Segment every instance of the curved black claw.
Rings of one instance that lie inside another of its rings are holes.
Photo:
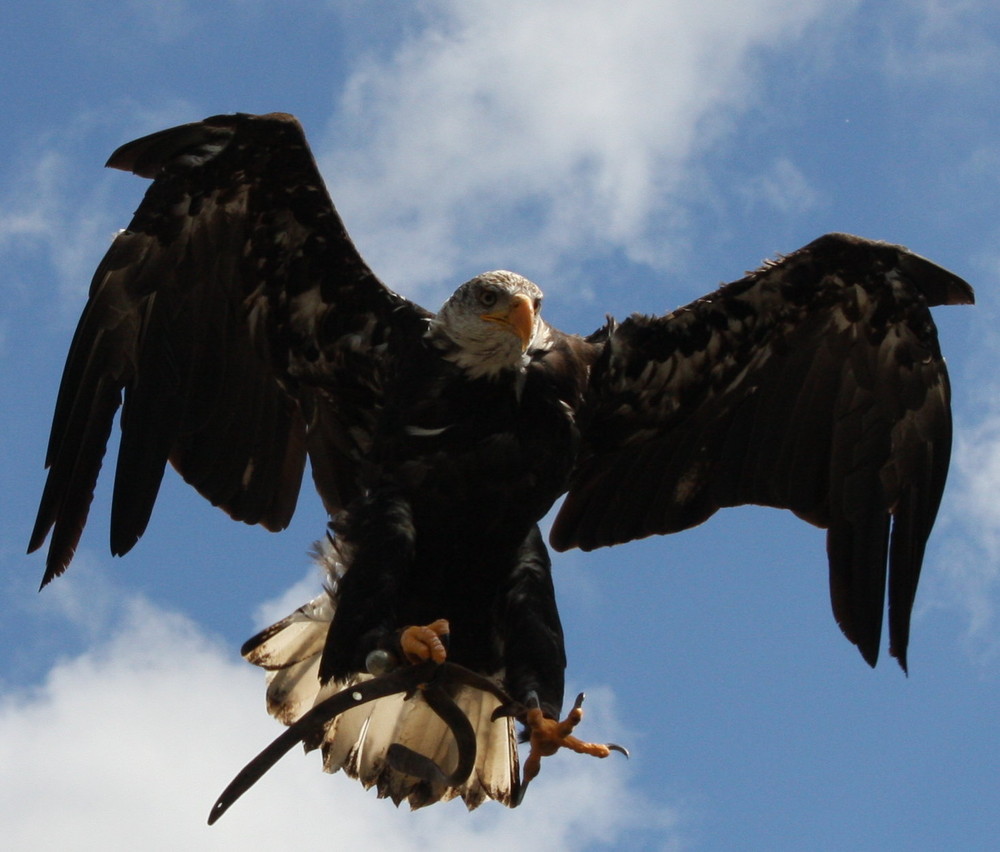
[[[314,707],[289,727],[240,771],[215,802],[208,818],[208,825],[212,824],[290,750],[301,741],[314,746],[321,742],[327,726],[337,716],[352,708],[389,695],[406,692],[408,698],[419,689],[432,709],[447,724],[456,740],[459,765],[448,775],[432,760],[398,744],[390,746],[388,757],[393,767],[431,783],[460,784],[466,780],[474,767],[476,755],[476,738],[471,723],[447,692],[447,687],[454,684],[471,686],[493,694],[504,705],[514,705],[511,697],[492,681],[455,663],[426,661],[415,665],[404,666],[338,692]]]
[[[626,747],[613,743],[605,743],[604,746],[609,749],[621,753],[628,759],[630,758],[630,753]],[[574,711],[581,710],[585,698],[585,693],[581,692],[578,695],[574,703]]]

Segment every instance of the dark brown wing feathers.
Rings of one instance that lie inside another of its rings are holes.
[[[585,438],[584,453],[551,534],[554,547],[592,549],[658,533],[675,532],[704,521],[719,508],[751,503],[786,508],[828,531],[831,595],[836,620],[870,663],[877,658],[889,558],[890,649],[905,668],[908,622],[923,553],[944,485],[951,440],[948,380],[927,306],[972,302],[972,291],[961,279],[898,247],[834,233],[666,317],[632,317],[615,328],[592,373],[591,396],[580,418]]]
[[[113,553],[126,553],[146,528],[167,459],[207,498],[237,519],[275,529],[286,527],[294,510],[305,461],[307,421],[324,405],[337,405],[337,373],[349,369],[349,383],[363,387],[377,380],[374,356],[344,356],[341,336],[361,330],[383,343],[391,326],[427,315],[381,285],[358,254],[326,192],[297,120],[277,113],[269,116],[219,116],[145,137],[116,150],[108,164],[154,180],[128,229],[118,236],[94,276],[90,297],[70,351],[59,395],[47,459],[50,471],[29,549],[37,549],[54,526],[44,583],[65,570],[80,538],[116,409],[124,393],[122,429],[113,500],[111,535]],[[353,488],[351,458],[325,459],[323,454],[351,454],[353,439],[334,434],[341,441],[312,442],[321,466],[338,471],[339,480],[325,483],[324,498],[329,506]],[[367,400],[361,406],[342,405],[336,429],[356,435],[364,431]],[[324,397],[319,398],[310,365],[323,363]]]

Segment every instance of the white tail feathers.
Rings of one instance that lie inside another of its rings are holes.
[[[452,786],[415,777],[391,767],[386,757],[390,745],[399,744],[434,761],[446,774],[454,771],[458,762],[458,747],[449,727],[424,700],[419,690],[408,701],[399,693],[348,710],[329,722],[321,746],[326,772],[342,769],[367,787],[376,786],[379,796],[391,798],[397,805],[405,799],[415,808],[461,796],[470,810],[489,798],[511,806],[519,773],[516,737],[512,718],[490,719],[500,702],[494,695],[473,687],[458,684],[449,693],[476,730],[477,749],[474,768],[465,782]],[[245,659],[267,670],[267,710],[286,725],[294,723],[319,702],[370,677],[365,675],[321,686],[318,677],[319,662],[336,605],[331,594],[327,591],[251,639],[242,647]]]
[[[287,725],[292,724],[320,700],[337,691],[330,686],[321,690],[318,676],[319,662],[334,609],[334,604],[328,593],[325,592],[285,618],[262,631],[245,643],[242,649],[243,656],[250,662],[267,670],[267,711]]]

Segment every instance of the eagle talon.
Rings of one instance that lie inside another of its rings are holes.
[[[629,752],[623,747],[613,743],[603,744],[584,742],[571,734],[583,717],[582,705],[585,697],[584,692],[578,695],[573,707],[564,720],[560,721],[544,716],[536,694],[532,692],[528,694],[525,722],[528,729],[530,746],[529,754],[525,762],[521,787],[521,796],[529,783],[539,773],[541,766],[541,758],[552,755],[560,748],[567,748],[577,753],[586,754],[600,758],[608,757],[612,751],[617,751],[629,758]]]
[[[428,660],[432,660],[437,663],[443,663],[447,656],[446,644],[450,630],[448,621],[444,619],[439,619],[426,626],[415,625],[402,629],[399,642],[402,653],[406,660],[412,664],[418,664]]]

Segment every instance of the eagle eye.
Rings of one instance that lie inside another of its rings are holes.
[[[493,307],[496,303],[498,299],[498,295],[496,291],[491,289],[484,289],[479,295],[479,300],[482,305],[487,308]]]

